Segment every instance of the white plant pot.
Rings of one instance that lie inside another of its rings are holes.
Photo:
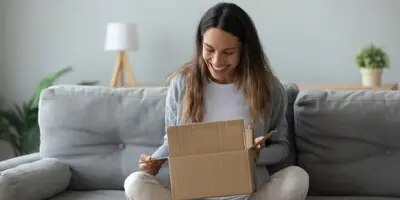
[[[361,68],[362,80],[362,85],[365,87],[376,87],[381,86],[382,82],[382,77],[383,69],[377,69]]]

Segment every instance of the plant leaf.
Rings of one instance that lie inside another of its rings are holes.
[[[54,73],[52,73],[44,77],[40,82],[37,88],[34,93],[34,95],[31,102],[30,107],[31,108],[37,107],[39,102],[41,92],[45,89],[53,85],[56,80],[67,73],[72,71],[72,67],[70,66],[66,66],[68,67],[63,68],[58,71]]]
[[[39,151],[40,143],[40,131],[38,126],[35,126],[28,129],[24,132],[24,137],[21,138],[22,154],[28,154],[32,153],[37,152]]]
[[[389,63],[389,58],[387,54],[383,49],[383,48],[375,46],[376,45],[371,44],[371,45],[365,47],[360,50],[359,51],[356,55],[356,59],[355,60],[357,65],[361,68],[384,68],[388,67]]]
[[[10,126],[14,128],[15,128],[18,133],[20,132],[20,128],[23,127],[23,122],[19,116],[21,114],[17,113],[20,111],[11,110],[7,110],[2,113],[3,119],[5,119]]]

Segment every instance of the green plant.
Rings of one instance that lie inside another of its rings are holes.
[[[372,44],[368,46],[361,49],[356,55],[356,62],[359,68],[367,68],[380,69],[388,67],[389,63],[389,58],[387,54],[383,49]]]
[[[69,66],[61,69],[54,73],[50,74],[46,76],[42,79],[34,92],[32,97],[28,103],[22,103],[22,105],[16,105],[7,108],[4,103],[2,104],[3,108],[0,108],[0,139],[4,139],[10,142],[15,148],[18,154],[27,154],[39,151],[40,137],[40,132],[38,122],[38,105],[40,97],[40,93],[45,89],[53,85],[55,81],[67,73],[72,71],[72,67]],[[86,82],[77,83],[80,85],[95,85],[99,82],[95,81],[90,81]]]
[[[14,147],[19,146],[18,142],[19,140],[18,134],[17,136],[15,133],[16,132],[10,131],[10,127],[8,121],[3,117],[2,117],[6,111],[6,107],[4,99],[0,99],[0,140],[5,140],[11,143]],[[16,148],[15,151],[17,151]]]

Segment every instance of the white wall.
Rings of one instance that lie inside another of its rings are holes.
[[[1,78],[6,80],[6,96],[12,101],[20,101],[28,99],[41,77],[66,65],[72,65],[75,71],[62,79],[59,83],[75,83],[81,80],[100,80],[102,85],[108,85],[116,57],[116,53],[103,51],[106,23],[111,22],[133,22],[138,24],[140,45],[140,51],[128,55],[140,85],[154,85],[162,83],[166,75],[188,60],[192,54],[195,29],[202,13],[218,1],[208,0],[155,0],[151,1],[135,0],[83,0],[79,1],[63,0],[7,0],[5,25],[0,28],[6,33],[5,44],[1,46],[7,59],[3,62]],[[400,11],[400,1],[395,0],[243,0],[235,1],[248,12],[255,22],[267,54],[277,75],[286,82],[308,83],[333,82],[360,82],[359,72],[354,63],[354,55],[359,48],[371,42],[384,47],[391,56],[391,68],[384,73],[384,81],[400,81]]]
[[[5,37],[4,33],[5,25],[5,2],[4,0],[0,0],[0,99],[2,98],[3,92],[5,89],[6,88],[4,79],[5,75],[4,69],[5,69],[4,63],[5,45],[4,43]]]

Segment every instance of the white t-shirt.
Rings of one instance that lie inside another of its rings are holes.
[[[205,111],[203,121],[218,121],[227,120],[244,119],[245,126],[249,125],[250,118],[250,114],[249,107],[245,100],[242,89],[237,90],[237,86],[233,83],[229,84],[219,84],[211,81],[205,86],[204,97],[205,107]],[[257,166],[256,169],[256,173],[255,182],[258,189],[268,179],[269,175],[265,167],[261,166]],[[262,130],[262,126],[258,127],[253,127],[253,131],[258,132]]]
[[[204,95],[205,109],[203,121],[216,121],[229,120],[244,119],[245,125],[249,124],[250,116],[249,107],[245,101],[242,90],[237,90],[237,86],[233,83],[227,84],[219,84],[215,82],[211,81],[205,87]]]

